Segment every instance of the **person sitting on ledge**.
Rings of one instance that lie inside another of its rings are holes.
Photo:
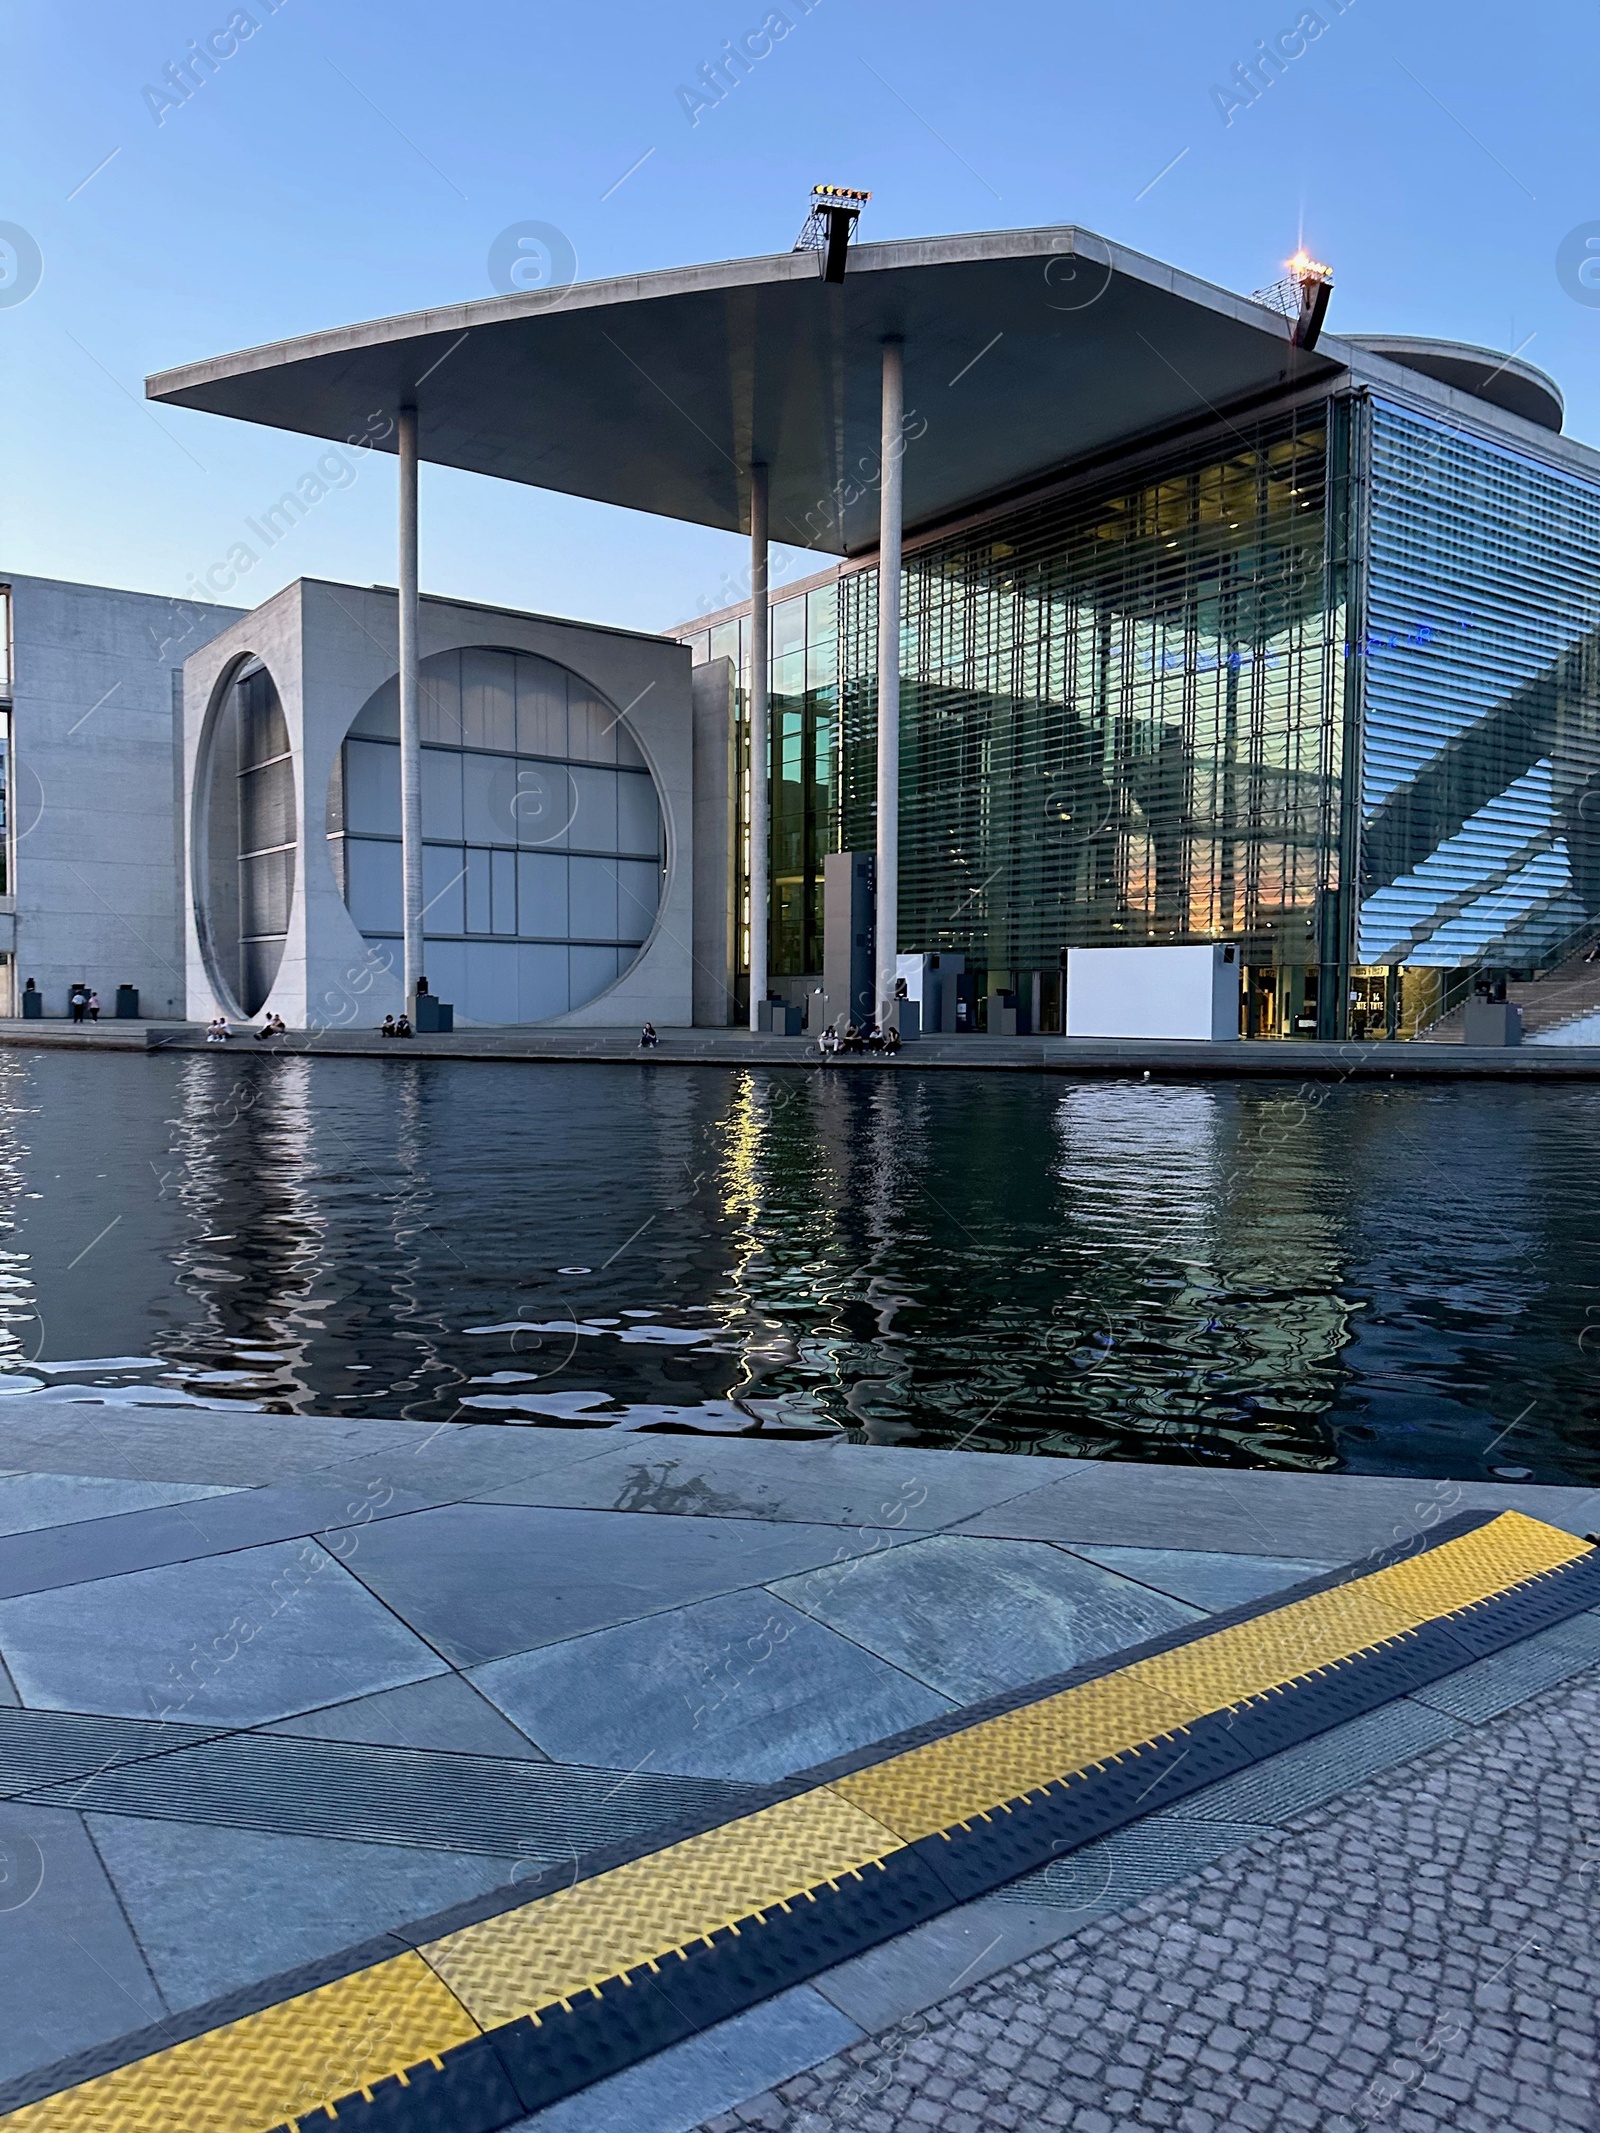
[[[391,1014],[386,1014],[380,1029],[380,1036],[387,1039],[392,1039],[396,1033],[396,1026],[395,1017]]]
[[[831,1056],[838,1048],[839,1041],[835,1026],[829,1023],[820,1033],[818,1044],[819,1053],[825,1057]]]
[[[218,1014],[208,1026],[205,1040],[209,1043],[223,1043],[229,1041],[232,1033],[231,1028],[225,1017]]]
[[[256,1041],[264,1041],[286,1033],[286,1025],[275,1012],[267,1016],[255,1034]]]
[[[852,1022],[847,1025],[842,1039],[839,1045],[840,1050],[847,1053],[859,1053],[863,1048],[863,1036],[857,1025]]]
[[[410,1038],[415,1034],[408,1016],[403,1012],[396,1021],[392,1034],[397,1038]]]
[[[642,1027],[639,1040],[640,1048],[655,1048],[659,1043],[659,1036],[653,1024],[647,1021]]]
[[[898,1029],[892,1027],[883,1034],[881,1041],[881,1049],[887,1055],[893,1055],[900,1050],[902,1041]]]

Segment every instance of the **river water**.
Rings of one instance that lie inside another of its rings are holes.
[[[416,1417],[646,1431],[735,1430],[1062,1454],[1551,1481],[1600,1481],[1600,1086],[1081,1083],[1009,1073],[840,1072],[218,1055],[0,1053],[0,1387],[98,1382],[109,1399],[236,1401],[264,1412]]]

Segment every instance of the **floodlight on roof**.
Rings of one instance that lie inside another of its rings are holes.
[[[1288,271],[1284,278],[1266,288],[1255,291],[1252,299],[1281,312],[1290,322],[1292,345],[1310,351],[1316,346],[1325,319],[1333,285],[1332,269],[1299,249],[1287,264]]]
[[[841,284],[845,276],[846,252],[861,211],[872,195],[868,191],[819,184],[812,188],[809,213],[793,249],[797,251],[815,251],[820,254],[824,280]]]

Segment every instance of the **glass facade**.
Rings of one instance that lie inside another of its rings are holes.
[[[832,584],[774,600],[771,608],[769,704],[771,755],[770,967],[775,975],[819,974],[822,968],[823,856],[838,847],[839,739],[838,642],[839,589]],[[741,713],[748,715],[748,625],[741,617],[687,637],[695,662],[727,657],[738,675]],[[748,885],[749,752],[747,731],[742,724],[739,739],[742,881]],[[748,898],[741,907],[742,967],[748,969]]]
[[[1320,405],[1169,458],[1157,470],[1037,502],[907,556],[902,713],[901,949],[962,951],[997,984],[1056,967],[1068,947],[1237,939],[1247,964],[1267,974],[1262,1011],[1272,1027],[1314,993],[1319,911],[1339,886],[1338,799],[1342,741],[1344,587],[1331,548],[1328,409]],[[871,843],[875,770],[876,580],[863,573],[842,580],[843,832],[847,844]]]
[[[661,818],[653,778],[617,711],[568,670],[531,654],[469,648],[424,659],[420,704],[426,957],[430,982],[470,1022],[531,1023],[582,1005],[612,984],[634,959],[655,921],[664,869]],[[397,944],[401,937],[398,685],[392,680],[364,706],[343,746],[330,791],[328,833],[337,878],[354,921],[371,942]]]
[[[1266,1033],[1315,1011],[1319,941],[1338,889],[1345,620],[1342,533],[1344,435],[1322,403],[1172,457],[1157,470],[1031,503],[906,555],[902,703],[901,950],[958,950],[995,985],[1058,969],[1065,947],[1239,939],[1252,968],[1251,1022]],[[820,968],[821,852],[873,843],[875,772],[876,572],[845,570],[834,587],[773,605],[773,971],[790,975]],[[732,655],[732,623],[697,640],[699,656]]]
[[[1450,969],[1482,963],[1532,972],[1555,961],[1600,925],[1600,488],[1549,464],[1377,398],[1368,413],[1366,617],[1358,645],[1362,704],[1360,963]]]
[[[1560,960],[1600,929],[1600,482],[1379,395],[1353,392],[1222,430],[1124,474],[1080,481],[906,549],[902,648],[901,951],[962,951],[983,987],[1022,989],[1035,973],[1048,1027],[1061,951],[1075,946],[1237,940],[1245,966],[1245,1031],[1260,1036],[1414,1033],[1478,964],[1531,974]],[[830,586],[773,603],[773,971],[791,977],[820,969],[822,853],[874,843],[877,573],[844,565]],[[745,658],[741,622],[689,637],[697,657]]]

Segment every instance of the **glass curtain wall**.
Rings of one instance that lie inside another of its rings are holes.
[[[834,585],[773,601],[770,624],[770,791],[771,825],[769,964],[773,977],[819,975],[822,968],[824,854],[838,847],[839,734],[837,673],[839,596]],[[740,914],[742,971],[748,972],[748,825],[749,821],[748,624],[742,617],[688,637],[694,662],[726,657],[734,664],[738,678],[741,883],[745,884]]]
[[[1600,489],[1549,463],[1376,398],[1368,408],[1368,611],[1355,653],[1361,672],[1364,744],[1361,780],[1361,891],[1357,956],[1366,966],[1406,966],[1421,973],[1482,965],[1532,973],[1585,946],[1600,928]]]
[[[1175,455],[1158,469],[1032,503],[907,555],[902,710],[901,950],[960,950],[999,987],[1057,967],[1065,947],[1233,939],[1244,946],[1251,1030],[1271,1035],[1316,1029],[1319,961],[1337,957],[1346,575],[1337,537],[1343,448],[1321,403]],[[841,579],[842,837],[849,848],[871,846],[874,819],[876,578],[868,571]]]
[[[1343,994],[1342,802],[1346,722],[1348,420],[1323,402],[1176,452],[1161,466],[1025,505],[907,554],[904,591],[900,949],[958,951],[997,988],[1043,972],[1050,991],[1064,948],[1227,939],[1243,944],[1252,1034],[1332,1034]],[[772,607],[772,971],[795,976],[821,967],[823,853],[874,843],[877,580],[871,568]],[[745,626],[736,619],[688,638],[696,658],[728,656],[746,676]]]

